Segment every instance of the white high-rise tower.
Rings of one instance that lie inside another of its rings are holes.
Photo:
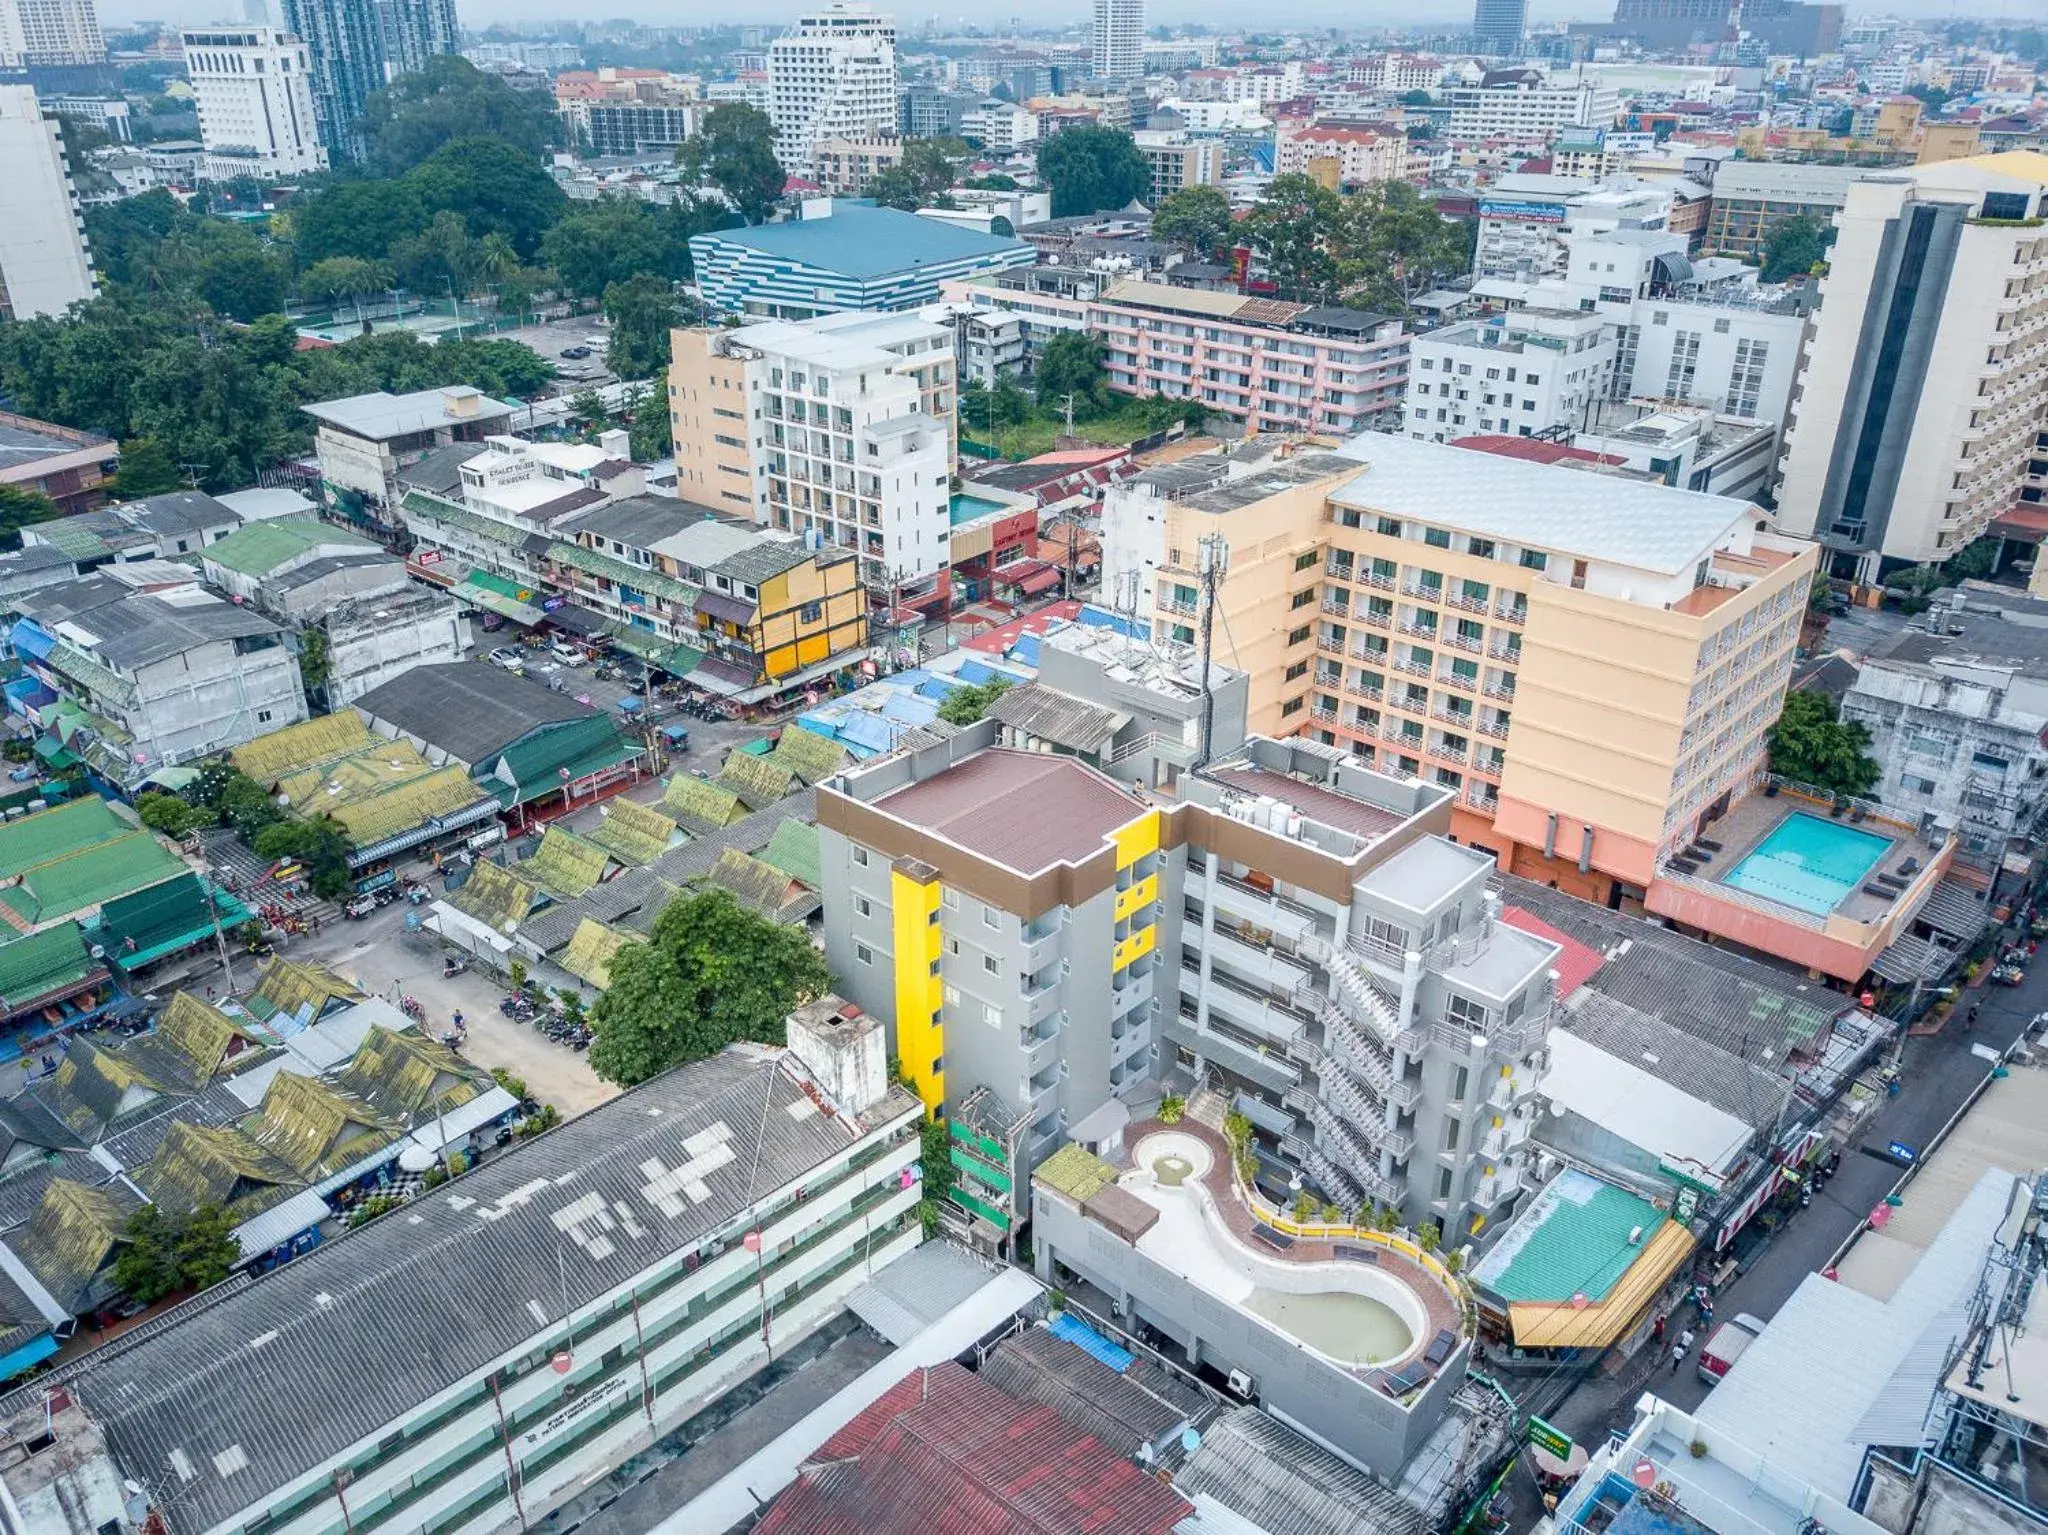
[[[1128,80],[1140,78],[1143,74],[1144,0],[1095,0],[1092,45],[1092,76],[1104,80]]]
[[[791,32],[772,43],[769,54],[770,114],[776,133],[776,155],[787,174],[808,177],[814,169],[814,145],[821,139],[859,139],[895,134],[898,120],[896,33],[894,17],[879,15],[865,5],[837,4],[800,18]]]
[[[326,170],[329,158],[319,139],[309,50],[302,41],[264,25],[187,29],[180,35],[206,153],[203,175],[211,181],[246,175],[265,180]]]
[[[0,322],[60,314],[73,303],[93,297],[95,278],[76,193],[55,118],[44,115],[31,86],[0,84],[0,216]]]

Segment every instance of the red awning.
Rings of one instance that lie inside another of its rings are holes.
[[[2036,503],[2019,503],[1992,522],[1992,529],[2006,538],[2019,542],[2038,544],[2048,538],[2048,504]]]
[[[1028,574],[1016,583],[1020,591],[1027,595],[1038,595],[1052,590],[1059,585],[1061,577],[1059,570],[1048,567]]]

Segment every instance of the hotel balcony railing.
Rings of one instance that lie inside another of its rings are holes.
[[[1333,560],[1325,563],[1324,570],[1327,577],[1348,582],[1354,579],[1355,567],[1350,564],[1341,564]]]
[[[1486,696],[1506,701],[1511,701],[1516,697],[1514,687],[1496,682],[1490,682],[1483,685],[1481,690]]]
[[[1438,631],[1434,624],[1412,619],[1403,619],[1396,626],[1402,634],[1424,639],[1434,642],[1438,639]]]
[[[1507,738],[1509,726],[1507,721],[1493,720],[1480,720],[1473,726],[1479,733],[1495,739],[1503,740]]]
[[[1511,623],[1520,624],[1526,621],[1528,608],[1526,604],[1504,604],[1497,604],[1494,610],[1495,616]]]
[[[1416,583],[1404,583],[1400,588],[1402,595],[1432,603],[1441,603],[1444,595],[1442,587],[1431,587]]]
[[[1428,746],[1428,754],[1434,758],[1457,765],[1464,765],[1468,759],[1468,753],[1466,749],[1443,743],[1437,743]]]
[[[1358,583],[1381,590],[1390,591],[1395,589],[1396,582],[1394,576],[1365,569],[1357,578]]]
[[[1319,706],[1310,708],[1310,718],[1316,722],[1331,725],[1336,725],[1340,723],[1337,711]]]
[[[1349,601],[1341,597],[1325,597],[1321,604],[1321,609],[1324,613],[1340,616],[1349,616],[1351,610]]]
[[[1319,651],[1341,657],[1346,654],[1345,642],[1342,638],[1328,635],[1318,635],[1315,641],[1316,647]]]
[[[1489,599],[1485,597],[1475,597],[1461,593],[1448,594],[1444,599],[1446,605],[1478,614],[1485,614],[1489,609]]]
[[[1177,614],[1193,615],[1199,607],[1196,601],[1167,596],[1163,596],[1158,599],[1158,607],[1164,611]]]
[[[1346,689],[1357,697],[1368,701],[1377,702],[1382,701],[1384,696],[1384,690],[1379,686],[1367,684],[1353,684]]]
[[[1393,670],[1420,677],[1427,678],[1432,675],[1433,662],[1410,659],[1394,660],[1391,664]]]
[[[1460,635],[1453,630],[1442,635],[1442,643],[1451,647],[1474,654],[1482,653],[1484,647],[1483,640],[1477,637]]]
[[[1313,679],[1316,685],[1331,688],[1339,688],[1343,686],[1343,676],[1340,669],[1318,667],[1314,673]]]
[[[1383,630],[1391,630],[1393,626],[1393,619],[1391,615],[1367,611],[1357,615],[1356,621],[1372,628]]]

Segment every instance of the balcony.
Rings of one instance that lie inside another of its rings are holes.
[[[1514,1198],[1522,1189],[1522,1178],[1518,1169],[1508,1168],[1494,1175],[1482,1178],[1474,1194],[1473,1203],[1483,1208],[1492,1209]]]
[[[1334,560],[1328,560],[1324,568],[1327,577],[1348,582],[1354,579],[1354,566],[1348,563],[1340,563]]]
[[[1379,590],[1394,591],[1396,583],[1394,577],[1390,574],[1365,569],[1356,579],[1360,584]]]
[[[1518,664],[1521,658],[1521,647],[1504,641],[1496,641],[1487,647],[1486,654],[1494,659]]]
[[[1368,627],[1383,631],[1391,631],[1393,627],[1393,618],[1391,614],[1375,612],[1368,610],[1356,616],[1355,621]]]
[[[1467,762],[1468,756],[1467,749],[1440,742],[1428,746],[1428,755],[1437,760],[1461,766]]]
[[[1446,605],[1465,611],[1483,615],[1489,611],[1489,598],[1483,595],[1476,597],[1462,593],[1455,593],[1444,597]]]
[[[1235,974],[1276,994],[1291,995],[1307,984],[1311,974],[1306,963],[1282,951],[1253,941],[1226,928],[1219,927],[1211,933],[1210,954],[1213,961],[1226,966]]]
[[[1519,625],[1526,622],[1528,609],[1526,603],[1497,605],[1494,610],[1494,616],[1506,622]]]
[[[1311,911],[1270,891],[1230,875],[1220,874],[1210,884],[1208,896],[1218,912],[1289,939],[1299,939],[1315,931],[1315,917]],[[1201,882],[1198,877],[1189,879],[1190,894],[1201,894]]]
[[[1476,655],[1483,653],[1484,648],[1483,641],[1477,637],[1462,635],[1453,631],[1443,635],[1442,643],[1453,648]]]
[[[1313,680],[1316,686],[1334,689],[1343,688],[1343,674],[1341,668],[1331,668],[1318,666],[1313,675]]]
[[[1321,604],[1321,611],[1327,614],[1342,617],[1348,616],[1350,611],[1350,602],[1342,596],[1337,597],[1325,597]]]
[[[1341,724],[1336,709],[1314,706],[1309,711],[1311,720],[1317,723],[1332,726]]]
[[[1344,637],[1324,634],[1317,636],[1315,643],[1317,651],[1340,657],[1346,654]]]

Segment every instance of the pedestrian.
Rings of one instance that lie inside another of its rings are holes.
[[[1667,1318],[1661,1314],[1656,1317],[1653,1325],[1652,1338],[1653,1343],[1661,1346],[1664,1340]]]
[[[1681,1333],[1676,1346],[1680,1357],[1689,1352],[1695,1340],[1696,1335],[1692,1327],[1687,1327]]]
[[[1973,1003],[1968,1010],[1966,1016],[1966,1029],[1973,1029],[1976,1025],[1982,1003]]]
[[[1686,1347],[1682,1344],[1674,1344],[1670,1352],[1671,1366],[1671,1373],[1674,1377],[1685,1357]]]

